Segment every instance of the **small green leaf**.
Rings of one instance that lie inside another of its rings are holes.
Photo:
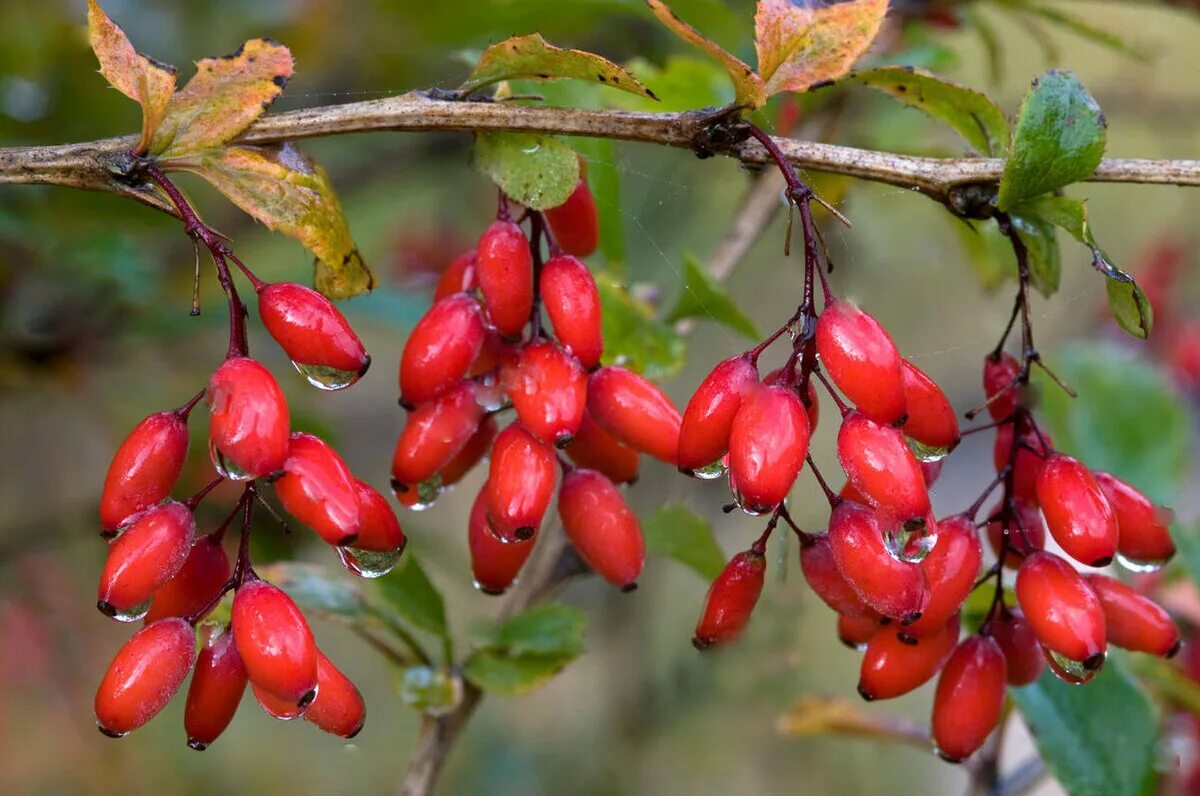
[[[655,95],[626,70],[599,55],[579,50],[558,48],[548,43],[540,34],[516,36],[492,45],[483,53],[468,79],[459,89],[472,92],[491,84],[512,79],[551,80],[558,79],[575,79],[608,86],[653,100]]]
[[[1155,749],[1158,738],[1158,719],[1155,709],[1141,687],[1127,671],[1119,654],[1110,654],[1104,668],[1093,681],[1082,687],[1065,684],[1047,670],[1039,680],[1027,687],[1011,689],[1011,694],[1031,730],[1041,755],[1052,772],[1068,793],[1092,796],[1139,796],[1154,773]]]
[[[1032,284],[1043,296],[1049,298],[1058,291],[1061,278],[1061,260],[1054,227],[1050,224],[1035,218],[1029,218],[1018,215],[1011,215],[1012,224],[1027,248],[1030,274]]]
[[[589,186],[596,204],[600,232],[599,249],[604,256],[610,271],[622,273],[625,265],[624,216],[621,209],[621,178],[615,143],[612,139],[578,138],[573,141],[574,148],[585,158],[587,165],[586,173]]]
[[[647,552],[672,558],[691,568],[707,581],[714,580],[724,568],[726,563],[724,554],[715,539],[710,523],[703,517],[680,504],[664,506],[642,523]]]
[[[675,55],[668,58],[661,68],[643,57],[637,57],[628,62],[627,67],[641,76],[646,83],[654,88],[661,101],[655,102],[644,98],[622,94],[613,96],[608,104],[622,109],[642,111],[686,111],[708,107],[720,107],[730,104],[734,98],[727,76],[719,66],[711,61],[688,56]]]
[[[564,668],[574,659],[575,655],[529,653],[510,657],[501,651],[487,649],[476,653],[467,661],[464,671],[466,678],[483,690],[500,695],[515,695],[530,691],[554,676]]]
[[[394,571],[375,581],[377,594],[403,617],[414,625],[439,636],[446,637],[448,632],[443,597],[430,580],[414,555],[406,553]]]
[[[504,650],[510,655],[522,655],[527,653],[565,655],[577,655],[582,651],[584,630],[586,626],[586,615],[579,609],[559,603],[547,603],[524,610],[493,629],[487,646]]]
[[[753,340],[760,340],[763,336],[754,322],[741,311],[726,294],[723,288],[691,254],[684,254],[684,282],[675,306],[665,319],[669,324],[685,318],[696,318],[715,321]]]
[[[1106,144],[1105,120],[1097,103],[1073,73],[1051,70],[1037,79],[1023,101],[1014,132],[1013,140],[999,188],[998,203],[1000,210],[1007,211],[1024,199],[1041,194],[1089,177],[1100,163]]]
[[[567,144],[552,136],[528,133],[477,132],[471,160],[475,169],[488,176],[511,198],[532,210],[545,210],[562,204],[570,195],[579,179],[579,164],[577,155]]]
[[[595,275],[603,312],[604,364],[618,363],[651,379],[663,379],[678,373],[684,363],[686,352],[686,343],[671,327],[654,319],[652,310],[646,303],[636,298],[610,274],[601,271]]]
[[[341,618],[356,619],[363,615],[365,607],[358,580],[348,577],[344,572],[320,565],[289,562],[280,562],[261,568],[260,573],[263,578],[284,591],[303,609]]]
[[[1110,309],[1114,319],[1122,329],[1132,336],[1142,339],[1149,337],[1153,324],[1153,310],[1148,298],[1132,278],[1127,281],[1109,279],[1105,285]]]
[[[403,702],[421,712],[436,715],[441,715],[451,710],[462,700],[462,681],[443,670],[428,666],[413,666],[402,670],[397,688]]]
[[[995,225],[990,223],[980,224],[966,223],[956,219],[952,221],[968,256],[968,260],[983,288],[988,291],[993,291],[1007,281],[1014,279],[1017,273],[1013,259],[1011,244],[1007,237],[1001,234]]]

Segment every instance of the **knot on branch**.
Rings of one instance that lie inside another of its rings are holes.
[[[969,184],[952,187],[947,194],[946,205],[954,214],[962,218],[978,220],[985,220],[990,219],[995,215],[998,192],[998,185],[990,182]]]
[[[732,105],[719,108],[695,112],[695,131],[692,136],[692,151],[698,158],[703,159],[726,153],[750,137],[749,124],[742,120],[740,114],[745,108],[740,105]]]

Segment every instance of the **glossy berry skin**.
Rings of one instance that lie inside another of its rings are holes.
[[[999,722],[1004,702],[1006,662],[1005,657],[996,641],[987,636],[975,635],[960,643],[946,662],[938,681],[932,713],[932,733],[939,755],[951,762],[962,761],[979,749]]]
[[[210,409],[210,440],[215,462],[219,469],[237,476],[239,481],[267,476],[282,469],[287,454],[290,419],[286,401],[276,381],[269,371],[256,361],[245,357],[228,358],[215,372],[207,385],[206,400]]]
[[[1017,569],[1028,553],[1044,549],[1046,533],[1040,512],[1036,505],[1032,505],[1020,499],[1014,499],[1015,516],[1011,524],[1007,551],[1004,561],[1004,567]],[[1003,523],[997,518],[1002,504],[998,504],[989,515],[987,533],[990,545],[994,553],[998,556],[1003,545],[1004,530]]]
[[[878,322],[851,302],[838,300],[825,307],[818,320],[816,330],[816,346],[822,365],[836,385],[862,414],[881,424],[894,424],[906,415],[905,392],[901,358],[892,339]]]
[[[1172,518],[1169,510],[1156,506],[1141,492],[1129,484],[1107,473],[1097,471],[1092,474],[1116,516],[1118,528],[1118,554],[1133,562],[1146,563],[1162,563],[1172,559],[1176,549],[1169,530]]]
[[[587,267],[572,255],[561,255],[550,258],[541,269],[540,284],[542,302],[558,340],[588,370],[598,366],[603,350],[602,313],[596,282]]]
[[[360,519],[358,537],[354,544],[355,549],[377,552],[403,551],[407,541],[396,516],[386,498],[371,486],[358,479],[354,479],[354,486]]]
[[[111,543],[98,590],[98,609],[110,618],[145,603],[162,586],[176,576],[188,558],[195,532],[195,521],[191,511],[182,503],[172,501],[139,515],[120,536]]]
[[[599,425],[632,448],[669,464],[674,464],[678,453],[681,416],[669,398],[655,385],[643,377],[619,366],[605,366],[590,375],[588,388],[588,411]]]
[[[401,484],[415,487],[439,473],[464,447],[478,428],[483,412],[476,400],[476,388],[474,382],[463,382],[436,400],[421,406],[408,414],[407,421],[395,448],[391,472],[394,479]]]
[[[928,606],[930,595],[925,573],[919,565],[894,558],[884,546],[882,525],[876,512],[859,504],[844,502],[833,511],[830,522],[829,535],[832,551],[839,570],[866,604],[884,616],[906,622],[915,621]]]
[[[1023,429],[1017,438],[1022,441],[1013,460],[1013,493],[1019,499],[1036,506],[1038,502],[1037,482],[1046,457],[1052,450],[1053,442],[1049,435],[1043,431],[1040,435],[1031,429]],[[1014,431],[1012,423],[998,427],[993,453],[993,460],[997,472],[1002,471],[1009,463],[1012,452],[1012,441],[1014,437]]]
[[[503,542],[488,528],[487,515],[487,487],[485,483],[476,497],[471,510],[468,525],[468,544],[474,581],[477,588],[485,594],[496,595],[504,593],[515,581],[517,576],[534,547],[533,539],[523,542]]]
[[[544,215],[559,246],[566,252],[577,257],[585,257],[593,253],[598,245],[599,235],[599,222],[595,201],[585,177],[581,175],[579,180],[571,194],[563,204],[545,211]]]
[[[960,442],[960,432],[956,413],[940,387],[926,374],[907,360],[902,360],[902,367],[907,416],[902,428],[905,435],[928,448],[941,451],[952,451]]]
[[[566,536],[584,561],[608,582],[626,591],[633,589],[644,565],[645,545],[639,521],[616,486],[600,472],[583,469],[574,469],[565,474],[559,496],[558,507]]]
[[[544,443],[564,447],[570,444],[580,425],[587,401],[587,375],[577,359],[549,341],[540,341],[523,347],[513,361],[501,367],[501,382],[516,411],[518,419],[527,430]]]
[[[920,619],[908,626],[908,631],[916,635],[934,631],[957,613],[970,593],[980,571],[982,563],[982,546],[973,522],[965,515],[957,515],[937,522],[937,543],[918,565],[924,570],[930,591],[930,601]]]
[[[248,681],[246,671],[237,649],[233,634],[227,627],[214,626],[207,629],[188,691],[184,717],[184,725],[188,746],[201,752],[217,739],[229,725],[237,711]]]
[[[922,521],[930,511],[930,501],[921,468],[904,440],[902,433],[896,428],[879,424],[859,412],[852,412],[844,418],[838,434],[837,447],[838,459],[849,480],[870,503],[903,522],[913,520]]]
[[[447,487],[456,484],[479,464],[491,448],[498,431],[494,416],[488,415],[481,420],[475,431],[460,450],[443,468],[440,473],[442,484]]]
[[[258,307],[263,326],[296,365],[319,366],[361,377],[367,370],[371,361],[362,343],[342,314],[330,300],[317,291],[299,284],[283,282],[264,286],[258,292]]]
[[[303,718],[326,732],[347,739],[355,737],[361,730],[365,721],[365,705],[360,692],[354,685],[323,653],[318,650],[318,693],[316,698],[304,713]]]
[[[758,512],[770,511],[786,497],[804,463],[809,444],[808,416],[798,396],[790,389],[780,386],[763,386],[755,389],[746,397],[732,424],[729,439],[729,468],[738,488],[739,503],[748,510]]]
[[[858,692],[866,701],[895,698],[912,691],[931,679],[941,667],[954,648],[959,635],[959,622],[956,616],[932,634],[919,638],[905,635],[904,628],[889,627],[881,629],[868,643],[860,669]]]
[[[1110,563],[1117,550],[1118,529],[1116,516],[1099,486],[1087,468],[1075,459],[1061,454],[1052,454],[1046,461],[1040,472],[1037,483],[1038,499],[1050,533],[1066,553],[1082,563],[1095,567],[1101,567]]]
[[[1037,680],[1046,665],[1040,645],[1032,628],[1018,609],[1006,609],[999,615],[993,616],[990,631],[1004,655],[1006,662],[1006,680],[1010,685],[1019,686],[1027,685]]]
[[[737,554],[731,559],[711,586],[706,597],[702,614],[694,633],[692,643],[698,650],[733,641],[742,633],[762,592],[766,567],[765,555],[752,550]]]
[[[552,498],[557,477],[557,462],[552,449],[537,439],[518,423],[513,423],[498,434],[494,443],[487,485],[487,514],[490,528],[500,538],[506,541],[531,538],[539,527]]]
[[[1098,574],[1089,574],[1085,578],[1099,599],[1103,609],[1109,643],[1122,648],[1163,657],[1172,657],[1180,648],[1180,636],[1177,628],[1166,611],[1154,602],[1118,580]]]
[[[435,303],[416,325],[406,341],[400,361],[399,380],[402,402],[409,406],[417,406],[435,399],[448,391],[461,381],[482,351],[485,340],[485,329],[480,306],[476,299],[464,293],[455,293]]]
[[[329,545],[348,545],[358,540],[361,518],[356,481],[345,463],[332,447],[314,435],[298,432],[291,435],[288,456],[284,466],[284,474],[274,482],[275,493],[286,510],[299,521],[316,531]]]
[[[222,545],[209,534],[196,539],[178,573],[154,592],[153,601],[145,618],[146,624],[171,616],[186,617],[201,609],[211,601],[229,578],[231,570],[230,561]]]
[[[816,595],[839,615],[857,619],[868,618],[874,620],[880,615],[866,604],[854,587],[841,572],[836,563],[829,534],[814,534],[800,544],[800,558],[801,568],[806,580]]]
[[[233,600],[231,622],[238,651],[252,683],[288,705],[303,707],[309,704],[315,696],[317,681],[317,650],[311,630],[297,606],[282,590],[261,580],[244,582],[238,589]]]
[[[985,395],[988,399],[999,396],[989,402],[987,406],[990,416],[995,420],[1002,420],[1010,416],[1017,408],[1020,395],[1020,385],[1012,386],[1021,373],[1021,364],[1009,354],[1002,352],[994,360],[990,355],[984,359],[983,384]]]
[[[100,500],[100,521],[103,531],[114,532],[130,517],[157,504],[169,496],[185,464],[188,445],[187,421],[175,411],[155,413],[142,420],[129,434],[118,449],[109,467]]]
[[[677,458],[680,471],[689,475],[698,469],[718,461],[729,451],[729,439],[734,420],[746,397],[758,383],[758,370],[745,355],[738,355],[720,362],[699,386],[687,404],[682,419]]]
[[[496,220],[488,227],[480,238],[477,249],[477,277],[492,322],[502,335],[510,339],[519,336],[529,319],[533,305],[533,283],[532,260],[528,241],[519,226],[510,220]]]
[[[250,688],[256,700],[264,711],[273,718],[283,721],[289,721],[300,717],[310,705],[301,706],[273,695],[253,682],[250,682]]]
[[[839,640],[846,646],[857,651],[864,651],[867,645],[880,629],[878,617],[854,617],[839,614],[837,621],[837,632]]]
[[[110,664],[97,690],[94,707],[97,724],[101,732],[112,737],[120,737],[142,726],[162,710],[182,684],[196,659],[195,635],[191,625],[179,618],[167,618],[146,626],[133,635],[118,652]]]
[[[477,268],[477,254],[475,249],[471,248],[455,258],[442,274],[435,289],[433,299],[435,303],[446,297],[456,293],[470,293],[478,287]]]
[[[624,483],[631,484],[637,480],[640,470],[638,452],[626,445],[595,422],[586,410],[575,438],[566,451],[568,458],[578,466],[599,471],[616,483]]]
[[[1018,571],[1015,589],[1022,612],[1042,646],[1070,660],[1081,662],[1087,669],[1095,669],[1102,664],[1107,641],[1105,616],[1101,602],[1091,587],[1067,562],[1058,556],[1044,551],[1028,556]]]

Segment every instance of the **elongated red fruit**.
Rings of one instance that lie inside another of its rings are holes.
[[[188,442],[187,421],[174,410],[153,414],[139,422],[122,443],[109,466],[101,496],[99,512],[102,530],[113,532],[135,514],[151,507],[167,498],[178,479],[186,460]]]
[[[1046,532],[1039,508],[1018,498],[1013,498],[1014,513],[1009,523],[1007,550],[1004,560],[1004,566],[1013,569],[1018,568],[1027,554],[1044,549]],[[999,519],[1003,504],[1003,500],[990,511],[987,532],[992,551],[998,556],[1004,545],[1004,523]]]
[[[290,419],[286,400],[276,381],[269,371],[256,361],[245,357],[228,358],[214,373],[207,386],[206,400],[210,409],[210,447],[214,465],[220,473],[235,480],[247,480],[266,476],[281,470],[287,455]]]
[[[836,563],[829,534],[815,534],[807,537],[800,545],[800,561],[803,574],[810,586],[820,599],[840,615],[852,618],[876,618],[880,615],[864,602],[858,592],[841,572]]]
[[[260,579],[243,583],[238,589],[233,600],[231,622],[238,651],[250,679],[256,686],[288,704],[302,708],[310,704],[316,695],[317,677],[317,649],[309,626],[297,606],[282,590]]]
[[[1037,486],[1038,499],[1050,533],[1066,553],[1082,563],[1095,567],[1101,567],[1110,563],[1117,550],[1118,528],[1116,516],[1099,486],[1087,468],[1075,459],[1061,454],[1052,454],[1045,462],[1038,477]]]
[[[403,551],[407,541],[396,516],[386,498],[371,486],[360,480],[354,478],[354,484],[360,519],[358,537],[354,544],[355,549],[377,552]]]
[[[540,281],[542,301],[559,342],[580,361],[583,367],[590,370],[599,364],[603,349],[602,316],[597,285],[586,265],[571,255],[554,256],[542,267]]]
[[[356,736],[361,730],[365,721],[365,705],[360,692],[354,685],[323,653],[318,650],[318,690],[317,697],[304,713],[303,718],[326,732],[348,739]]]
[[[962,761],[979,749],[999,722],[1004,702],[1006,662],[1005,657],[996,641],[984,635],[975,635],[960,643],[946,662],[938,681],[932,712],[932,731],[938,754],[950,762]]]
[[[539,527],[552,498],[557,476],[557,463],[552,449],[538,440],[518,423],[513,423],[498,434],[494,444],[487,485],[487,512],[490,529],[504,541],[531,539]]]
[[[903,379],[907,416],[902,428],[905,435],[927,448],[937,451],[949,451],[954,449],[960,441],[960,433],[956,413],[940,387],[926,374],[907,360],[902,360]]]
[[[1039,433],[1031,428],[1023,428],[1018,437],[1020,444],[1013,459],[1013,493],[1019,499],[1034,506],[1038,504],[1037,481],[1046,458],[1052,452],[1053,442],[1049,434],[1043,431]],[[1012,452],[1012,442],[1014,435],[1014,424],[1006,424],[998,427],[993,453],[993,462],[998,473],[1008,466]]]
[[[246,671],[237,649],[233,634],[228,627],[211,625],[206,630],[187,695],[184,718],[188,746],[201,752],[217,739],[229,725],[237,711],[248,681]]]
[[[838,300],[825,307],[818,320],[816,330],[817,351],[824,367],[836,385],[864,415],[881,424],[894,424],[906,415],[906,403],[901,358],[891,337],[874,318],[849,301]]]
[[[765,555],[751,550],[737,554],[731,559],[711,586],[706,597],[702,614],[693,636],[693,645],[700,650],[732,641],[742,633],[762,592],[766,565]]]
[[[745,509],[759,513],[771,510],[786,498],[806,458],[809,442],[808,415],[795,391],[781,386],[760,386],[747,395],[732,424],[729,440],[729,469],[737,484],[739,502]]]
[[[868,643],[860,669],[858,692],[866,701],[895,698],[916,689],[934,676],[951,653],[959,637],[959,622],[956,616],[932,634],[918,638],[905,634],[903,628],[888,627],[880,630]]]
[[[919,565],[894,558],[884,546],[882,526],[876,512],[866,506],[844,501],[831,514],[829,534],[832,551],[839,570],[867,605],[885,616],[911,623],[916,620],[929,604],[930,595],[925,573]]]
[[[896,428],[879,424],[859,412],[852,412],[844,418],[838,434],[837,449],[839,461],[849,480],[868,501],[902,522],[914,521],[922,522],[931,509],[928,492],[920,466],[905,442],[902,433]]]
[[[326,390],[348,386],[367,372],[371,360],[362,343],[342,314],[330,300],[317,291],[299,284],[284,282],[262,286],[258,292],[258,308],[263,325],[300,371],[312,383]]]
[[[596,470],[604,474],[616,483],[632,483],[637,480],[640,468],[638,454],[634,449],[626,445],[594,421],[589,412],[585,411],[579,429],[573,442],[566,450],[567,457],[577,465],[584,468]]]
[[[496,595],[504,593],[515,581],[517,576],[535,546],[533,538],[523,542],[503,542],[488,528],[487,515],[487,487],[486,482],[476,497],[471,510],[468,526],[468,544],[474,581],[477,588],[485,594]]]
[[[442,274],[435,289],[433,300],[437,302],[454,293],[468,293],[478,288],[477,267],[477,254],[475,249],[471,248],[456,257]]]
[[[221,543],[210,534],[197,538],[178,573],[154,592],[153,601],[145,618],[146,624],[171,616],[186,617],[201,609],[211,601],[229,578],[231,569],[229,559]]]
[[[111,737],[121,737],[142,726],[161,711],[181,686],[196,658],[195,634],[191,625],[179,618],[167,618],[146,626],[133,635],[118,652],[110,664],[97,690],[94,707],[97,725],[101,732]]]
[[[1170,510],[1154,505],[1147,496],[1129,484],[1108,473],[1097,471],[1093,474],[1115,515],[1119,531],[1118,538],[1118,553],[1127,561],[1134,565],[1151,566],[1161,565],[1173,557],[1176,549],[1169,530],[1172,517]]]
[[[587,375],[577,359],[549,341],[539,341],[523,347],[514,360],[501,368],[501,383],[512,402],[520,422],[531,433],[543,442],[561,447],[569,445],[578,431],[587,402]]]
[[[616,486],[600,472],[584,469],[575,469],[565,474],[559,496],[558,507],[566,535],[582,559],[604,579],[626,591],[634,589],[644,563],[645,545],[639,521]]]
[[[1100,601],[1105,617],[1108,642],[1118,647],[1164,657],[1173,657],[1180,647],[1180,633],[1167,612],[1157,604],[1120,581],[1098,574],[1089,574],[1086,579]]]
[[[1020,686],[1027,685],[1037,680],[1045,666],[1045,660],[1035,633],[1018,608],[1009,609],[1005,608],[993,616],[990,628],[990,633],[1002,650],[1006,661],[1006,678],[1009,685]]]
[[[482,351],[485,340],[485,329],[479,303],[475,298],[464,293],[455,293],[436,302],[414,327],[405,344],[400,362],[399,381],[402,402],[409,406],[416,406],[435,399],[450,390],[461,381]]]
[[[593,253],[598,245],[599,235],[599,223],[595,201],[585,177],[581,175],[579,180],[571,194],[563,204],[545,211],[545,216],[560,247],[569,254],[579,257],[585,257]]]
[[[513,338],[519,335],[528,321],[533,307],[533,284],[532,259],[529,244],[520,227],[510,220],[495,220],[483,233],[477,247],[477,277],[492,322],[505,337]]]
[[[738,355],[720,362],[699,386],[689,401],[683,415],[680,432],[677,464],[681,472],[690,475],[719,461],[729,451],[729,440],[734,420],[747,395],[758,382],[757,369],[745,355]]]
[[[849,648],[859,651],[865,651],[867,645],[880,629],[878,615],[863,617],[856,617],[839,614],[837,622],[837,631],[839,640]]]
[[[629,446],[669,464],[674,464],[678,453],[681,416],[671,400],[655,385],[643,377],[619,366],[605,366],[590,375],[588,389],[588,410],[599,425]]]
[[[173,501],[143,513],[111,544],[100,582],[97,605],[100,611],[111,618],[126,615],[149,600],[155,591],[175,577],[188,557],[195,533],[195,521],[191,511],[184,504]]]
[[[1021,372],[1021,364],[1014,358],[1003,351],[997,357],[987,356],[984,361],[983,378],[983,385],[986,397],[990,400],[987,406],[989,413],[994,420],[1002,420],[1010,416],[1017,409],[1021,386],[1015,383]]]
[[[284,468],[284,474],[274,482],[275,493],[285,509],[300,522],[316,531],[330,545],[349,545],[358,539],[361,518],[355,480],[341,457],[324,441],[311,434],[296,432],[291,435],[288,455]]]
[[[476,399],[476,387],[474,382],[463,382],[438,399],[419,407],[408,415],[406,424],[397,442],[392,464],[392,477],[401,485],[415,487],[436,475],[461,451],[478,428],[483,412]]]
[[[917,635],[934,631],[958,611],[970,593],[982,566],[982,546],[972,520],[964,515],[956,515],[937,522],[937,543],[919,564],[925,573],[930,591],[930,601],[921,617],[908,627],[908,632]]]
[[[278,697],[251,681],[250,688],[256,700],[264,711],[273,718],[283,721],[289,721],[300,717],[307,709],[309,705],[300,706],[292,702]]]
[[[1023,614],[1043,646],[1070,661],[1079,662],[1086,670],[1094,670],[1102,665],[1107,641],[1105,616],[1101,602],[1087,582],[1062,557],[1042,551],[1029,555],[1018,571],[1016,582],[1016,595]]]
[[[458,483],[466,475],[481,461],[491,448],[498,431],[494,416],[488,414],[480,422],[475,431],[456,455],[441,470],[440,475],[443,486],[451,486]]]

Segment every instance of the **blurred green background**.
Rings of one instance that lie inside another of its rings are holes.
[[[137,419],[194,395],[225,351],[225,311],[206,263],[201,318],[188,317],[194,254],[176,221],[128,202],[64,189],[2,186],[0,192],[0,768],[5,793],[374,793],[392,790],[402,775],[419,716],[395,696],[395,673],[362,642],[335,624],[314,623],[320,644],[361,687],[370,709],[365,732],[346,744],[302,723],[283,727],[247,702],[227,734],[201,756],[184,746],[181,698],[134,736],[114,743],[94,731],[92,691],[129,629],[103,619],[91,606],[105,547],[96,537],[95,504],[110,455]],[[781,737],[775,721],[796,698],[811,691],[853,696],[858,657],[835,642],[832,616],[801,583],[793,547],[773,550],[769,586],[742,643],[702,657],[688,643],[707,584],[673,561],[650,560],[639,590],[626,596],[588,579],[570,585],[562,597],[588,613],[587,653],[547,686],[524,697],[487,699],[450,761],[444,793],[956,793],[966,774],[914,749],[861,740]],[[456,85],[468,69],[457,55],[526,31],[623,61],[640,56],[656,64],[685,51],[635,0],[358,0],[108,1],[104,7],[145,53],[182,67],[198,57],[232,51],[243,39],[266,34],[292,47],[298,70],[275,110],[382,97],[413,88]],[[331,395],[310,390],[253,322],[250,347],[278,374],[293,408],[294,424],[329,436],[358,475],[383,489],[400,415],[395,369],[407,330],[428,304],[432,278],[483,229],[494,209],[495,190],[467,165],[468,135],[372,133],[305,143],[332,174],[360,249],[381,280],[380,290],[343,306],[374,357],[374,368],[355,389]],[[1056,29],[1049,49],[1012,13],[988,2],[971,5],[1001,40],[1002,71],[996,80],[976,30],[894,24],[885,34],[889,58],[924,64],[987,91],[1012,112],[1031,79],[1054,62],[1077,71],[1107,113],[1110,156],[1195,158],[1200,153],[1200,29],[1192,12],[1144,3],[1061,2],[1147,54],[1142,61]],[[840,287],[891,328],[903,352],[943,384],[960,410],[978,402],[978,364],[1008,317],[1010,295],[981,290],[957,223],[935,204],[902,189],[855,183],[839,204],[856,226],[826,225]],[[79,141],[136,130],[138,107],[104,85],[86,43],[83,0],[8,0],[0,5],[0,146]],[[638,145],[618,145],[621,220],[630,279],[658,285],[668,304],[679,288],[683,252],[711,254],[750,181],[736,163]],[[1200,192],[1173,187],[1095,186],[1084,188],[1096,234],[1117,263],[1133,266],[1154,243],[1172,239],[1195,251]],[[412,546],[446,596],[457,634],[495,612],[496,602],[471,590],[464,523],[478,473],[426,513],[401,515]],[[964,154],[962,144],[918,114],[861,92],[845,94],[832,140],[917,153]],[[1082,249],[1063,241],[1063,290],[1051,301],[1036,300],[1037,337],[1048,357],[1071,340],[1103,334],[1103,287]],[[779,216],[730,281],[730,295],[766,329],[793,310],[800,288],[799,260],[782,258],[783,219]],[[184,180],[208,221],[234,238],[237,252],[264,278],[308,280],[310,258],[297,244],[259,228],[198,181]],[[719,513],[726,491],[649,464],[629,499],[641,513],[676,500],[712,518],[727,553],[745,548],[761,531],[758,521]],[[677,0],[671,6],[721,43],[750,58],[752,2]],[[988,442],[974,439],[951,458],[934,497],[941,511],[964,506],[990,476]],[[689,340],[689,364],[665,386],[680,405],[713,363],[747,345],[733,333],[706,323]],[[258,555],[333,561],[314,536],[263,530]],[[800,479],[792,512],[804,528],[819,528],[824,510],[812,479]],[[929,687],[870,711],[923,717],[932,694]],[[819,432],[813,453],[832,470],[832,423]],[[1193,267],[1174,299],[1193,308],[1200,286]],[[199,514],[203,528],[219,522],[225,498],[215,498]],[[192,438],[203,439],[205,416],[192,418]],[[198,463],[181,495],[205,480]]]

